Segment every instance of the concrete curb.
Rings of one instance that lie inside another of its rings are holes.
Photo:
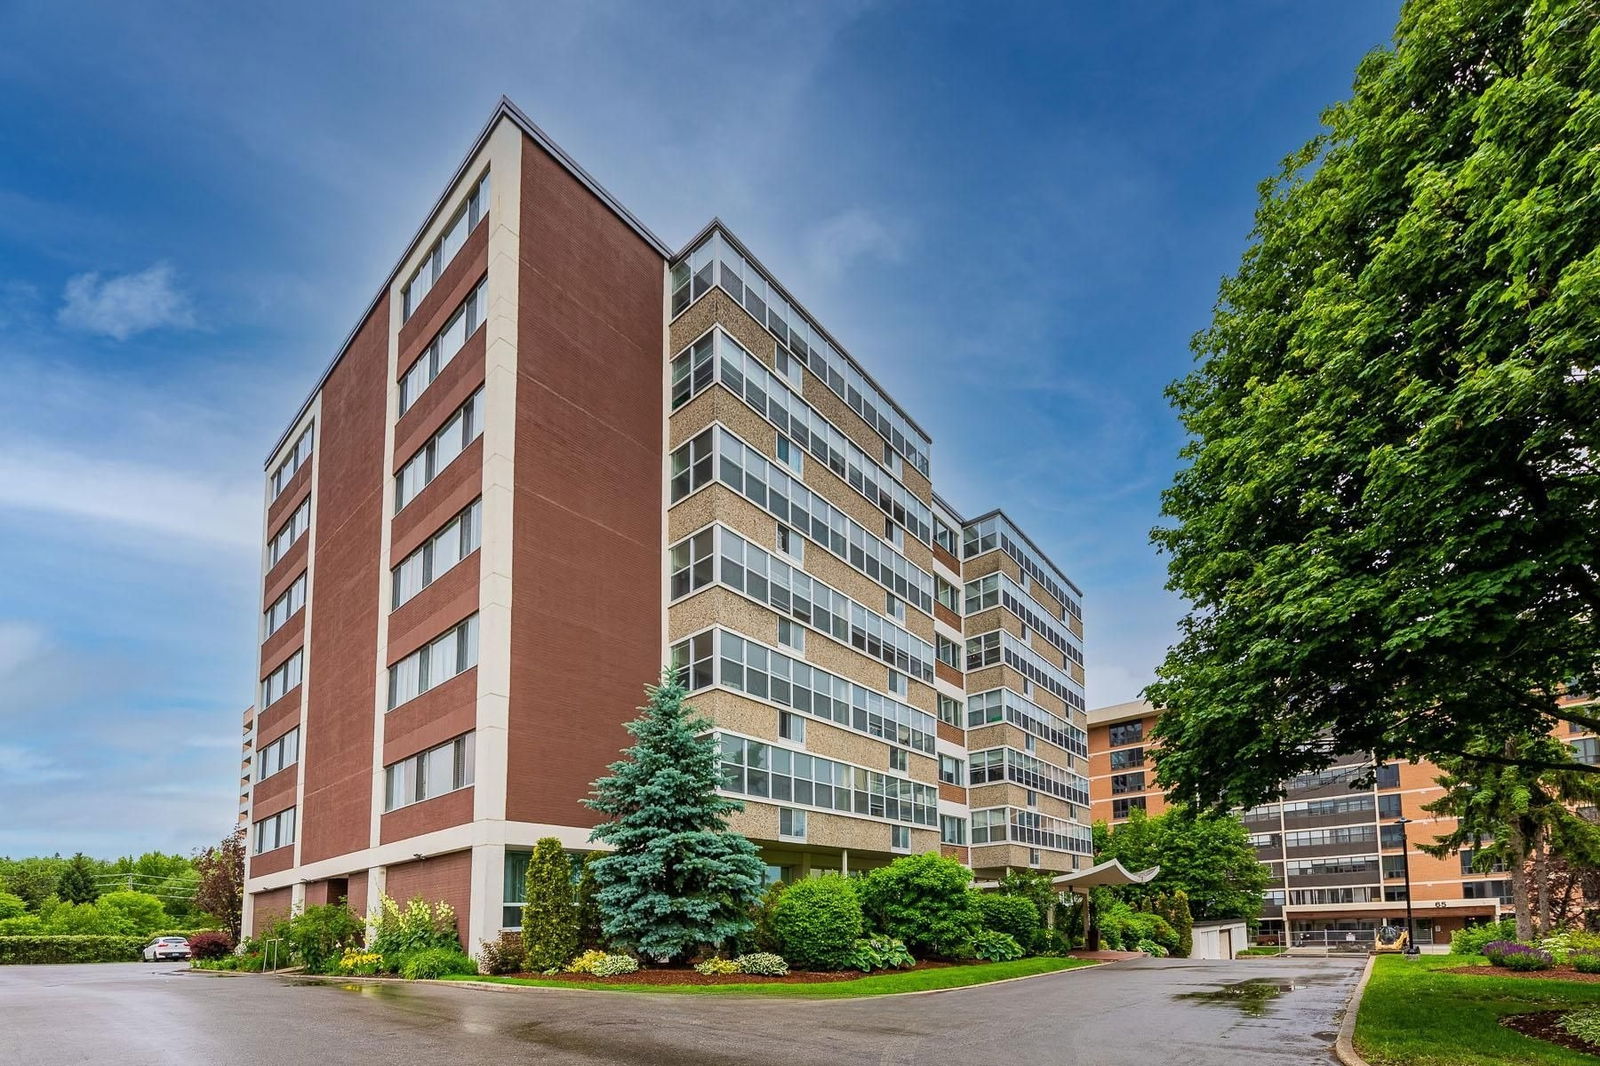
[[[1353,1041],[1361,1000],[1375,964],[1377,956],[1371,955],[1348,1001],[1337,1036],[1334,1048],[1336,1057],[1346,1066],[1371,1066],[1355,1049]]]
[[[630,996],[664,995],[679,996],[685,994],[666,990],[642,992],[578,984],[559,986],[518,985],[494,982],[463,980],[427,980],[400,982],[394,978],[385,978],[327,975],[278,975],[293,976],[297,979],[332,983],[415,984],[473,990],[518,993],[556,993],[574,991]],[[1086,972],[1118,963],[1112,962],[1096,962],[1086,965],[967,985],[892,993],[865,994],[857,996],[788,996],[778,997],[729,993],[706,998],[747,999],[781,999],[785,1002],[803,1002],[835,1004],[859,1000],[877,1000],[968,991],[1034,979]]]

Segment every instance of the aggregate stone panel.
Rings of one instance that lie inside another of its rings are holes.
[[[968,806],[975,810],[1003,806],[1026,807],[1025,797],[1021,786],[1013,786],[1007,783],[988,783],[968,788]]]
[[[713,287],[673,321],[669,329],[669,357],[674,358],[714,325],[720,324],[727,333],[770,368],[774,368],[775,338],[719,287]]]
[[[1006,667],[995,665],[966,673],[966,689],[968,693],[980,693],[1003,687],[1012,687],[1016,692],[1021,693],[1020,676]]]
[[[674,450],[695,437],[713,422],[721,422],[725,427],[776,464],[776,427],[756,413],[748,404],[730,392],[718,382],[704,390],[669,416],[669,448]]]

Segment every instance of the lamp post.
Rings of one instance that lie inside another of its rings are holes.
[[[1398,825],[1401,831],[1403,874],[1404,878],[1406,899],[1407,945],[1406,954],[1418,954],[1419,950],[1415,938],[1411,881],[1409,867],[1409,849],[1406,826],[1413,820],[1402,816],[1395,819],[1393,824]]]

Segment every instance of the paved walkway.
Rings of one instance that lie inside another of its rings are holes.
[[[46,1066],[114,1062],[121,1066],[176,1063],[224,1066],[374,1062],[532,1062],[552,1064],[643,1063],[673,1066],[970,1064],[990,1061],[1068,1066],[1294,1066],[1328,1062],[1339,1013],[1360,969],[1357,962],[1338,959],[1266,959],[1219,962],[1145,959],[1007,983],[924,995],[839,1001],[606,993],[561,990],[487,991],[426,985],[342,985],[269,977],[210,977],[136,964],[0,967],[0,1062]],[[1265,997],[1217,992],[1250,979],[1278,986]]]

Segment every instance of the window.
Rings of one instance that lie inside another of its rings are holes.
[[[1067,589],[1071,583],[1002,515],[996,514],[966,526],[963,531],[962,558],[971,559],[997,548],[1009,555],[1027,577],[1043,586],[1045,591],[1063,607],[1063,616],[1081,617],[1081,607],[1077,596]]]
[[[1036,752],[1037,742],[1037,738],[1031,735],[1024,736],[1024,747],[1025,751],[1032,753]]]
[[[956,586],[935,575],[936,601],[950,610],[959,614],[961,610],[959,592]]]
[[[298,746],[299,728],[296,726],[259,750],[257,780],[264,780],[298,761]]]
[[[670,551],[670,599],[676,600],[715,581],[714,529],[708,528],[674,545]]]
[[[806,836],[806,811],[798,809],[784,807],[779,810],[780,819],[779,836],[787,839],[804,840]]]
[[[796,561],[803,563],[803,541],[789,527],[779,524],[777,528],[776,539],[776,549],[782,554]]]
[[[1383,897],[1386,902],[1402,902],[1406,901],[1408,894],[1406,888],[1402,886],[1396,886],[1390,887],[1386,886],[1383,891]]]
[[[940,693],[937,697],[938,720],[959,728],[963,726],[964,708],[961,700]]]
[[[798,474],[803,474],[803,454],[788,437],[778,434],[776,441],[776,453],[778,461]]]
[[[1041,862],[1041,856],[1040,849],[1036,848],[1029,848],[1029,862],[1031,866],[1039,866]]]
[[[793,462],[779,453],[779,463],[798,473],[803,452],[809,453],[923,543],[930,543],[932,510],[902,483],[898,460],[878,462],[801,397],[800,390],[789,387],[799,380],[776,375],[719,327],[711,330],[674,358],[671,364],[671,405],[674,411],[715,380],[721,383],[777,428],[777,436],[786,437]],[[783,355],[779,350],[780,374]]]
[[[1141,742],[1143,738],[1143,719],[1128,722],[1112,724],[1108,729],[1108,742],[1111,747],[1118,747]]]
[[[427,387],[454,358],[487,319],[487,281],[485,277],[475,288],[453,314],[424,352],[414,361],[401,380],[399,390],[399,414],[404,415]]]
[[[1146,797],[1142,796],[1113,799],[1112,804],[1112,819],[1124,819],[1128,818],[1132,810],[1146,810]]]
[[[1368,825],[1294,831],[1284,833],[1284,843],[1287,848],[1321,847],[1329,845],[1369,844],[1377,838],[1374,826]]]
[[[264,613],[265,633],[270,636],[283,626],[289,618],[304,607],[306,590],[307,576],[303,572],[278,599]]]
[[[403,321],[410,317],[464,244],[468,236],[488,211],[489,175],[487,171],[479,181],[407,283],[402,294]]]
[[[1110,768],[1114,770],[1143,766],[1145,761],[1143,746],[1117,750],[1110,752]]]
[[[887,688],[890,693],[897,696],[906,697],[908,690],[908,681],[907,676],[891,668],[887,673]]]
[[[725,733],[716,735],[721,754],[722,790],[730,793],[934,828],[937,824],[937,792],[936,787]]]
[[[1379,890],[1375,887],[1355,887],[1353,888],[1321,888],[1292,890],[1288,892],[1289,904],[1298,906],[1377,902]]]
[[[884,523],[884,538],[898,550],[904,552],[904,530],[891,518],[886,517]]]
[[[502,927],[520,929],[522,924],[522,914],[526,899],[526,872],[531,856],[530,852],[509,850],[505,852],[503,864],[503,904]]]
[[[1087,757],[1087,737],[1083,730],[1064,719],[1042,708],[1007,688],[1000,688],[971,695],[966,702],[968,729],[1004,721],[1018,726],[1028,733],[1082,757]]]
[[[269,674],[262,682],[262,693],[260,707],[264,709],[272,705],[302,682],[303,650],[297,650],[283,663]]]
[[[1600,762],[1600,740],[1593,737],[1586,737],[1568,742],[1572,752],[1572,756],[1575,761],[1588,765],[1595,765]]]
[[[268,545],[267,560],[269,569],[282,559],[293,545],[309,528],[310,501],[308,497],[296,510],[272,538]]]
[[[941,520],[935,518],[933,524],[935,545],[954,555],[958,555],[958,540],[955,531]]]
[[[1285,863],[1285,872],[1289,877],[1298,877],[1348,874],[1377,874],[1380,868],[1379,857],[1375,855],[1365,856],[1344,856],[1329,858],[1291,859]]]
[[[1401,798],[1398,794],[1382,794],[1377,797],[1377,814],[1382,819],[1390,819],[1397,818],[1402,815]]]
[[[290,808],[254,823],[254,853],[259,854],[293,844],[295,840],[296,812],[294,808]]]
[[[966,841],[966,820],[957,816],[941,815],[940,820],[941,843],[956,845],[964,845]]]
[[[470,732],[430,749],[385,767],[385,812],[437,797],[472,785],[474,780],[474,733]]]
[[[939,759],[939,778],[941,782],[963,787],[965,783],[963,770],[964,766],[962,760],[946,755],[940,754]]]
[[[482,502],[481,497],[456,515],[437,533],[404,560],[393,570],[393,607],[400,607],[478,548],[481,542]]]
[[[781,288],[747,260],[720,231],[712,233],[671,268],[670,316],[675,317],[714,285],[722,288],[777,339],[781,345],[878,432],[885,442],[926,476],[928,472],[931,442],[864,373],[860,368],[802,313],[789,304]]]
[[[1142,791],[1144,787],[1144,772],[1136,772],[1113,775],[1111,779],[1111,791],[1113,795]]]
[[[1089,803],[1087,780],[1077,774],[1016,749],[1006,747],[974,752],[969,755],[968,778],[971,785],[1009,781],[1083,806]]]
[[[971,812],[970,821],[972,845],[1011,841],[1032,846],[1084,855],[1092,854],[1092,831],[1089,827],[1033,811],[1004,807]]]
[[[891,769],[902,772],[908,772],[908,753],[904,748],[890,747],[888,757],[888,764]]]
[[[1376,773],[1376,787],[1380,789],[1399,788],[1399,766],[1395,763],[1386,763],[1378,767]]]
[[[886,596],[885,615],[901,622],[905,621],[905,614],[906,606],[904,601],[891,593]]]
[[[890,842],[891,850],[900,851],[909,851],[911,847],[910,832],[909,826],[890,826],[891,837]]]
[[[395,508],[396,514],[416,497],[426,486],[483,432],[484,389],[480,387],[447,421],[443,427],[411,457],[395,476]]]
[[[1025,696],[1030,692],[1030,684],[1037,684],[1080,711],[1086,706],[1080,685],[1061,669],[1044,659],[1030,647],[1008,631],[998,629],[968,638],[966,645],[966,668],[968,672],[1003,663],[1023,675]]]
[[[1462,883],[1462,896],[1466,899],[1498,899],[1503,903],[1512,903],[1511,883],[1507,878],[1502,880],[1468,881]]]
[[[780,645],[804,653],[805,645],[805,631],[799,624],[788,619],[778,619],[778,641]]]
[[[1385,848],[1399,848],[1405,845],[1406,839],[1403,826],[1386,824],[1379,827],[1381,846]]]
[[[779,711],[779,736],[784,739],[803,744],[806,737],[806,723],[803,717],[792,712]]]
[[[478,614],[473,614],[461,623],[391,666],[389,670],[389,708],[392,709],[462,673],[477,664],[478,644]]]
[[[960,670],[961,654],[960,644],[936,633],[936,656],[938,660],[953,669]]]
[[[889,591],[914,603],[921,611],[932,612],[933,577],[795,477],[720,425],[711,427],[674,451],[671,457],[670,503],[675,503],[709,483],[713,477],[847,563]]]
[[[1381,857],[1381,871],[1384,879],[1395,879],[1404,878],[1406,871],[1406,855],[1386,855]],[[1463,864],[1463,873],[1468,872],[1465,862]]]
[[[814,578],[781,557],[746,540],[719,524],[673,547],[670,561],[673,599],[686,595],[720,577],[722,584],[797,621],[922,680],[931,682],[934,675],[934,645]],[[702,553],[709,553],[711,559],[702,565]]]
[[[1482,869],[1475,869],[1475,863],[1479,852],[1474,849],[1463,849],[1459,854],[1460,871],[1463,876],[1468,876],[1481,873],[1504,873],[1508,868],[1503,858],[1491,858],[1487,865]]]
[[[687,669],[687,684],[692,692],[718,683],[729,689],[931,755],[934,750],[934,716],[725,630],[711,630],[679,643],[672,648],[672,665]]]
[[[287,487],[294,475],[312,454],[313,444],[313,427],[307,427],[296,441],[294,446],[279,465],[272,473],[270,479],[271,488],[270,497],[275,500]]]

